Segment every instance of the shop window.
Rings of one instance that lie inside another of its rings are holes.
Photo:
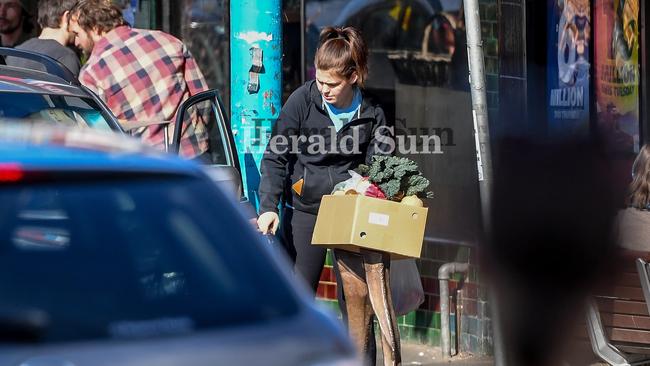
[[[366,39],[369,49],[391,49],[395,47],[396,42],[397,26],[399,19],[399,13],[394,11],[392,4],[382,4],[382,5],[363,10],[347,19],[343,20],[345,24],[357,27],[362,33]]]
[[[436,198],[428,204],[439,209],[429,212],[426,240],[436,242],[476,243],[480,230],[478,184],[471,106],[462,0],[396,0],[388,1],[352,0],[348,1],[330,0],[306,0],[306,79],[313,79],[313,57],[317,44],[319,31],[325,26],[355,26],[361,31],[368,45],[370,72],[365,91],[381,104],[388,120],[394,122],[396,134],[406,141],[396,153],[417,161],[424,175],[429,179]],[[429,145],[427,151],[442,151],[444,154],[422,153],[426,137],[437,136],[441,147]]]
[[[225,27],[225,17],[228,12],[223,0],[183,0],[182,5],[182,18],[180,26],[180,37],[185,43],[195,59],[207,82],[209,87],[218,89],[224,97],[227,106],[229,102],[229,82],[228,78],[229,68],[229,61],[227,51],[229,47],[229,41]]]
[[[429,7],[424,5],[427,3],[413,2],[405,7],[402,15],[401,24],[401,29],[399,36],[398,48],[405,50],[421,50],[424,32],[434,15]]]

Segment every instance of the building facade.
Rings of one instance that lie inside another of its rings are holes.
[[[482,245],[480,204],[469,86],[463,6],[462,0],[296,0],[283,2],[283,97],[314,76],[313,58],[320,28],[327,25],[353,25],[363,32],[370,48],[370,74],[366,91],[382,103],[388,118],[394,121],[397,135],[438,135],[442,153],[418,154],[409,149],[398,153],[416,160],[429,180],[435,197],[427,202],[429,214],[422,257],[417,261],[425,293],[425,300],[419,309],[399,319],[402,340],[433,345],[440,344],[440,311],[438,269],[444,262],[470,263],[468,276],[455,276],[451,283],[453,345],[458,351],[484,355],[492,353],[493,341],[489,295],[480,264]],[[505,137],[521,137],[541,141],[560,139],[570,136],[602,136],[615,163],[616,189],[623,201],[632,161],[640,146],[650,138],[647,114],[648,87],[645,16],[646,4],[639,0],[479,0],[486,78],[490,131],[494,143]],[[139,0],[135,14],[136,26],[162,29],[181,37],[191,48],[211,86],[221,90],[227,106],[229,102],[230,74],[228,0]],[[317,292],[320,301],[336,310],[336,285],[329,257]]]

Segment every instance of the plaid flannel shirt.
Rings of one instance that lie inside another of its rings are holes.
[[[207,84],[194,59],[184,44],[171,35],[158,31],[135,29],[125,26],[120,26],[109,32],[95,44],[88,61],[81,70],[79,78],[82,84],[94,91],[107,105],[118,119],[130,122],[155,121],[175,121],[177,112],[181,103],[191,96],[208,89]],[[189,158],[197,156],[208,150],[208,133],[205,120],[200,117],[200,112],[185,116],[180,149],[181,155]],[[164,125],[153,125],[136,129],[133,133],[149,144],[160,147],[164,146]],[[173,134],[173,122],[168,129],[169,142]]]

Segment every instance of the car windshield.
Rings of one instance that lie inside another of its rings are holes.
[[[46,123],[80,127],[90,127],[103,130],[110,130],[109,117],[102,114],[101,110],[95,101],[90,98],[83,98],[78,96],[31,93],[20,93],[0,92],[0,118],[6,119],[39,122],[45,121]]]
[[[231,211],[235,207],[207,181],[176,176],[160,178],[136,178],[125,181],[116,178],[100,182],[63,182],[0,186],[0,326],[0,341],[54,342],[98,338],[128,338],[183,334],[197,330],[270,321],[295,314],[297,307],[296,297],[255,242],[255,234],[246,221]]]

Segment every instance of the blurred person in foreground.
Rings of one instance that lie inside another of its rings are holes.
[[[149,121],[174,121],[180,104],[192,96],[208,89],[207,84],[194,59],[184,44],[176,38],[164,32],[131,28],[125,21],[119,8],[104,0],[82,0],[71,10],[70,29],[75,34],[75,44],[90,56],[80,72],[80,82],[92,90],[103,100],[122,123]],[[205,120],[193,114],[184,119],[179,155],[188,158],[198,157],[209,151],[208,134]],[[165,139],[165,127],[159,123],[139,129],[134,132],[146,143],[163,148]],[[172,140],[173,128],[168,128],[168,139]]]
[[[14,47],[22,43],[33,36],[32,32],[34,28],[31,17],[24,4],[21,0],[0,0],[0,46],[5,47]]]
[[[626,209],[620,211],[617,218],[617,241],[620,246],[626,249],[637,251],[650,252],[650,145],[643,145],[634,162],[632,168],[632,181],[629,188],[628,205]]]
[[[601,152],[600,146],[586,141],[567,141],[551,144],[534,143],[518,140],[500,142],[495,152],[491,235],[484,254],[493,296],[496,296],[495,309],[502,336],[504,353],[509,365],[543,366],[560,365],[575,351],[571,346],[577,328],[584,319],[586,299],[611,271],[616,252],[612,232],[616,208],[607,156]]]
[[[65,65],[77,78],[80,70],[80,61],[78,55],[68,46],[73,44],[75,35],[68,30],[68,23],[72,7],[76,4],[77,0],[40,0],[38,4],[38,23],[42,30],[39,37],[30,39],[17,46],[16,49],[31,51],[47,55],[55,59]],[[25,59],[13,57],[6,57],[7,65],[45,71],[45,67],[40,63]]]

